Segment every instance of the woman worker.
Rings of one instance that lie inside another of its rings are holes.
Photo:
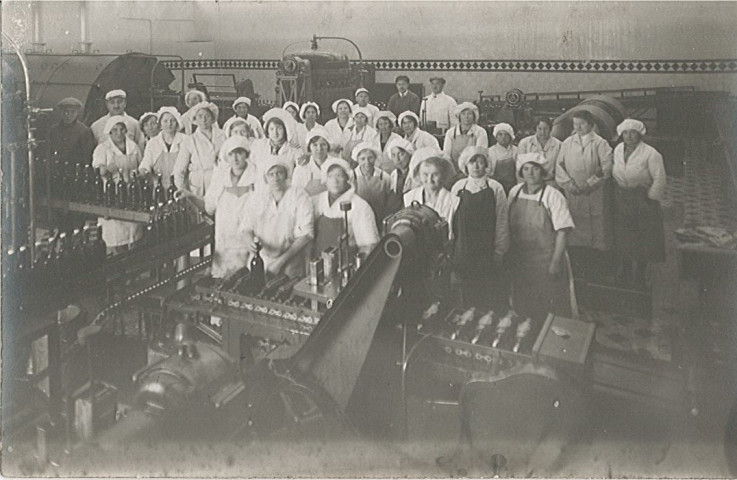
[[[514,133],[513,127],[506,123],[499,123],[494,128],[493,133],[497,143],[489,149],[489,158],[495,165],[493,177],[496,180],[504,187],[504,190],[507,194],[517,182],[515,170],[515,163],[517,152],[517,147],[513,145]],[[490,172],[488,176],[492,176]]]
[[[299,115],[303,122],[296,125],[296,134],[300,148],[304,154],[309,154],[306,138],[308,133],[312,131],[316,127],[323,127],[316,121],[320,115],[320,109],[318,104],[313,102],[306,102],[301,106]]]
[[[444,141],[443,150],[444,154],[456,165],[461,153],[467,146],[474,146],[488,148],[489,144],[488,140],[488,136],[485,130],[477,124],[479,117],[479,111],[477,106],[469,102],[464,102],[457,106],[454,111],[454,115],[458,120],[458,124],[446,132]]]
[[[244,119],[255,137],[258,139],[264,138],[265,134],[260,122],[257,118],[249,113],[251,105],[251,99],[247,97],[239,97],[233,102],[232,107],[235,114],[223,123],[223,130],[228,131],[231,122],[232,122],[239,118]]]
[[[455,170],[451,164],[440,151],[430,148],[418,149],[413,155],[410,166],[411,175],[420,186],[404,194],[404,206],[408,207],[414,202],[426,205],[436,211],[440,216],[451,225],[452,215],[457,203],[457,197],[453,197],[443,184],[449,180]]]
[[[665,258],[663,221],[660,203],[664,195],[666,184],[666,176],[662,156],[656,149],[642,141],[646,131],[645,125],[640,120],[626,119],[617,128],[617,133],[622,137],[622,141],[614,150],[614,162],[612,174],[615,180],[614,227],[614,241],[615,249],[621,259],[617,276],[620,283],[629,283],[630,278],[634,273],[634,285],[640,288],[646,287],[646,274],[648,262],[663,262]]]
[[[528,153],[540,153],[545,157],[546,161],[542,168],[546,174],[545,178],[546,184],[555,186],[555,169],[556,161],[562,142],[556,138],[551,136],[552,122],[549,118],[541,117],[536,120],[535,127],[535,134],[524,138],[518,143],[517,155]],[[517,181],[523,181],[520,176]]]
[[[600,263],[601,252],[611,248],[611,231],[608,193],[606,187],[612,171],[612,150],[608,142],[594,132],[594,118],[588,111],[578,111],[573,114],[573,134],[562,143],[556,163],[555,182],[564,190],[576,228],[568,238],[569,252],[573,266],[573,270],[576,275],[588,276],[594,273]]]
[[[439,144],[436,138],[429,133],[424,131],[419,128],[419,117],[412,111],[406,111],[399,114],[398,121],[404,133],[404,139],[410,142],[413,146],[415,150],[425,147],[433,147],[439,150]]]
[[[366,108],[363,107],[353,108],[353,114],[354,124],[351,128],[345,143],[343,154],[344,159],[350,161],[352,157],[354,147],[361,143],[368,143],[375,146],[378,150],[380,146],[378,132],[372,127],[368,123],[372,113]]]
[[[185,104],[188,109],[182,114],[181,123],[185,134],[191,135],[196,128],[194,121],[194,116],[196,112],[195,106],[201,103],[207,103],[207,98],[204,92],[194,89],[188,91],[185,95]]]
[[[451,190],[451,194],[458,198],[458,204],[452,218],[452,260],[455,273],[460,280],[463,308],[475,307],[484,310],[494,309],[498,313],[507,311],[509,301],[503,273],[503,258],[509,247],[508,214],[507,199],[502,186],[495,180],[487,176],[488,171],[494,172],[494,162],[489,159],[488,148],[469,146],[462,153],[459,159],[459,170],[469,177],[456,181]]]
[[[144,150],[147,143],[150,139],[157,135],[161,130],[158,120],[157,114],[153,112],[147,112],[142,114],[139,120],[139,127],[143,134],[143,138]]]
[[[256,140],[255,135],[248,125],[245,119],[239,117],[229,123],[228,128],[223,130],[227,139],[237,135],[248,139],[252,141]],[[226,154],[223,148],[221,148],[218,154],[217,162],[219,167],[220,165],[227,166],[228,164]]]
[[[394,169],[391,173],[391,186],[392,190],[398,197],[401,205],[403,195],[415,187],[414,181],[410,173],[409,168],[410,162],[415,149],[411,143],[404,139],[400,138],[394,140],[387,145],[386,149],[390,155],[394,165]]]
[[[249,244],[241,232],[242,211],[248,198],[254,191],[260,180],[258,169],[251,160],[251,144],[248,139],[240,136],[232,136],[223,144],[229,166],[215,169],[211,183],[203,199],[186,190],[180,190],[179,195],[189,198],[209,215],[215,215],[215,244],[211,275],[216,278],[224,278],[246,265],[249,252]]]
[[[355,178],[354,182],[356,193],[370,205],[374,214],[378,228],[385,217],[396,210],[391,210],[393,193],[391,189],[391,175],[374,166],[380,157],[380,152],[374,143],[366,142],[361,142],[354,147],[352,153],[352,160],[357,166],[354,171]]]
[[[381,111],[375,115],[375,128],[377,131],[379,138],[379,145],[382,152],[382,157],[378,165],[379,167],[386,171],[391,171],[395,168],[390,153],[387,148],[392,141],[396,139],[402,139],[399,135],[393,131],[396,123],[396,117],[392,112],[386,111]]]
[[[152,174],[160,174],[165,188],[169,187],[181,145],[187,137],[180,132],[181,126],[181,116],[175,107],[160,107],[157,115],[162,132],[152,138],[146,145],[142,161],[138,170],[142,177],[146,177]]]
[[[516,162],[517,172],[524,182],[514,186],[509,195],[509,225],[511,244],[508,256],[511,269],[512,302],[514,310],[524,318],[530,318],[540,327],[550,312],[570,318],[573,314],[569,278],[569,265],[566,254],[567,235],[575,228],[564,195],[559,191],[545,183],[547,159],[540,152],[519,154]]]
[[[332,111],[336,114],[336,118],[334,118],[325,123],[325,128],[329,133],[331,137],[335,140],[337,147],[336,153],[341,153],[347,142],[351,132],[351,128],[354,124],[352,113],[352,109],[353,103],[347,99],[339,99],[332,103]]]
[[[375,221],[374,215],[368,203],[357,195],[349,182],[352,171],[349,164],[343,159],[331,158],[322,165],[323,179],[328,189],[314,198],[315,226],[315,240],[313,246],[313,257],[331,246],[338,247],[339,239],[343,232],[344,212],[341,208],[341,204],[348,203],[352,206],[347,214],[348,220],[348,236],[349,250],[355,252],[355,250],[368,254],[379,241],[379,236]]]
[[[129,180],[129,172],[138,168],[141,161],[140,151],[136,143],[127,136],[126,118],[118,114],[118,116],[112,116],[107,120],[104,131],[109,137],[97,146],[93,152],[92,166],[100,169],[100,174],[106,177],[111,175],[116,184],[122,174],[125,181]],[[128,249],[129,245],[143,237],[143,226],[139,223],[99,218],[98,223],[102,226],[103,234],[103,239],[113,254],[120,253]]]
[[[289,185],[290,166],[279,158],[275,158],[262,168],[262,176],[267,188],[260,188],[248,200],[241,214],[241,229],[250,254],[257,253],[256,238],[262,247],[260,254],[267,272],[272,275],[283,273],[292,278],[304,276],[304,255],[313,235],[314,224],[313,207],[307,194],[300,188]]]
[[[195,106],[194,122],[197,127],[196,131],[181,143],[180,150],[173,171],[175,182],[178,189],[189,191],[198,197],[203,198],[210,183],[211,177],[217,161],[217,155],[226,139],[223,131],[215,127],[219,111],[217,106],[211,103],[200,103]]]
[[[301,151],[290,144],[290,138],[295,138],[295,124],[291,115],[283,109],[279,108],[272,108],[263,115],[266,138],[260,139],[253,142],[253,150],[252,155],[254,163],[260,168],[263,166],[268,165],[277,158],[281,159],[293,169],[298,159],[301,155]]]
[[[328,159],[337,158],[331,155],[331,149],[334,145],[333,141],[328,132],[322,127],[316,127],[307,134],[306,141],[309,154],[307,162],[296,166],[292,179],[292,186],[304,189],[309,196],[313,196],[325,191],[326,187],[323,181],[322,166]]]

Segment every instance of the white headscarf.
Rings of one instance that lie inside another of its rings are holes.
[[[644,123],[638,120],[629,118],[620,123],[617,127],[617,133],[620,137],[625,131],[632,130],[637,131],[643,137],[646,133],[646,128]]]

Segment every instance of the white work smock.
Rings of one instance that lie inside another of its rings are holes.
[[[448,129],[458,124],[458,120],[454,113],[457,106],[456,100],[443,92],[436,94],[431,94],[423,98],[420,113],[421,120],[424,112],[426,122],[436,121],[437,128],[444,129]]]
[[[240,230],[241,226],[242,210],[260,179],[258,170],[253,164],[249,164],[236,183],[232,181],[230,167],[216,168],[213,174],[211,183],[205,195],[205,209],[209,215],[215,214],[215,246],[212,265],[212,276],[216,278],[223,278],[246,265],[249,253],[246,242]]]
[[[292,146],[287,140],[277,149],[273,146],[268,138],[263,138],[252,142],[252,150],[249,158],[261,169],[276,162],[282,162],[289,165],[290,171],[293,171],[301,154],[301,150]]]
[[[140,128],[137,120],[124,112],[121,116],[125,118],[127,134],[126,134],[128,138],[135,142],[139,149],[139,151],[143,151],[145,140],[143,133]],[[102,117],[91,124],[90,128],[98,144],[101,144],[109,138],[109,132],[105,132],[106,123],[112,115],[108,113],[108,114]]]
[[[174,168],[179,152],[181,144],[185,141],[186,137],[184,134],[177,132],[172,140],[172,144],[167,147],[162,134],[160,133],[147,142],[143,158],[138,170],[142,173],[161,173],[164,187],[168,188],[170,184],[170,176],[173,175]]]
[[[662,201],[664,197],[666,184],[666,174],[662,156],[655,148],[641,141],[625,162],[624,158],[624,144],[621,143],[615,147],[613,156],[614,160],[612,175],[619,186],[629,189],[637,187],[642,187],[648,190],[648,198],[653,200]]]
[[[92,166],[96,168],[103,167],[112,174],[113,180],[116,184],[120,178],[119,170],[123,171],[124,180],[128,183],[130,171],[137,170],[141,161],[141,155],[137,145],[130,139],[126,137],[126,152],[124,153],[109,139],[96,147],[93,153],[93,161]],[[131,244],[143,237],[143,225],[138,223],[111,219],[99,218],[97,223],[103,227],[103,239],[108,247],[117,247]]]
[[[352,130],[351,129],[354,125],[354,121],[352,117],[350,117],[347,122],[344,128],[341,128],[336,117],[326,122],[324,127],[328,132],[330,136],[340,147],[345,148],[350,136]]]
[[[287,189],[277,205],[272,193],[268,188],[262,189],[249,198],[241,215],[241,226],[242,232],[250,232],[253,236],[258,238],[262,246],[260,254],[267,269],[276,259],[287,251],[298,238],[305,237],[313,238],[314,232],[314,217],[313,206],[307,194],[300,188],[296,188],[292,186]],[[293,278],[304,274],[304,251],[290,259],[282,272]]]
[[[322,174],[321,167],[311,156],[309,160],[305,165],[297,165],[293,173],[291,184],[292,186],[304,189],[309,196],[314,196],[325,191],[326,187],[322,180]],[[334,157],[329,155],[323,163],[329,161]]]
[[[458,160],[462,151],[469,146],[488,148],[488,137],[487,133],[483,128],[476,124],[472,124],[466,133],[461,133],[461,128],[458,124],[446,132],[444,139],[443,151],[447,158],[450,159],[454,166],[458,165]]]
[[[604,187],[611,176],[613,164],[612,150],[607,141],[593,131],[583,137],[575,133],[563,141],[556,163],[556,183],[565,189],[568,203],[576,228],[569,236],[569,245],[590,247],[607,251],[611,246],[612,240],[610,202],[609,194]],[[581,188],[588,187],[591,191],[581,194],[574,194],[569,186],[572,179]]]
[[[367,125],[359,132],[356,129],[356,125],[354,124],[349,133],[346,139],[346,141],[342,155],[344,159],[350,162],[352,161],[352,150],[360,143],[366,142],[374,146],[378,151],[380,148],[379,134],[377,130]]]
[[[180,144],[180,150],[175,164],[174,171],[176,186],[180,189],[188,190],[198,196],[204,196],[209,185],[217,159],[217,155],[226,138],[222,130],[213,128],[212,133],[212,140],[208,139],[199,128]]]
[[[415,150],[426,147],[431,147],[438,150],[440,149],[438,140],[431,134],[418,128],[416,128],[414,132],[409,136],[405,135],[405,139],[410,142],[414,146]]]
[[[377,229],[373,212],[368,203],[356,194],[355,189],[351,187],[331,204],[329,203],[327,190],[316,197],[314,203],[314,217],[317,219],[322,216],[334,219],[343,219],[344,213],[340,208],[340,204],[347,201],[351,203],[352,207],[348,214],[348,225],[349,245],[354,246],[360,249],[374,245],[379,242],[379,234]]]

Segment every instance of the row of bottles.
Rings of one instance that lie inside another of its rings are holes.
[[[152,206],[162,206],[174,198],[176,190],[173,175],[171,175],[169,187],[165,189],[161,173],[155,174],[155,181],[140,176],[136,170],[127,170],[119,169],[116,176],[110,175],[102,175],[100,169],[67,162],[62,163],[56,157],[49,166],[45,160],[38,160],[37,167],[38,190],[42,196],[46,196],[46,169],[50,167],[50,193],[52,198],[122,209],[146,211]]]
[[[170,199],[166,202],[155,206],[153,205],[149,207],[149,220],[146,226],[144,236],[146,245],[153,246],[175,239],[189,232],[201,222],[201,213],[193,210],[187,207],[185,201],[181,199]]]
[[[472,307],[462,312],[456,312],[446,318],[441,318],[439,314],[439,303],[434,303],[423,312],[420,328],[426,330],[428,327],[434,331],[437,336],[452,340],[497,348],[504,348],[509,349],[516,353],[520,350],[532,327],[532,321],[529,317],[523,320],[511,309],[503,316],[497,318],[492,310],[480,315],[476,308]]]
[[[11,248],[7,251],[3,260],[3,299],[8,302],[6,312],[31,311],[65,298],[79,288],[100,283],[106,256],[106,245],[102,237],[102,227],[86,225],[83,229],[75,229],[71,235],[65,232],[56,233],[35,242],[35,259],[31,259],[30,249],[26,244],[16,249]]]

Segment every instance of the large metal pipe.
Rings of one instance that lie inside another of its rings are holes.
[[[42,41],[41,22],[41,1],[36,1],[31,3],[32,27],[32,41],[33,51],[36,53],[42,53],[45,45]]]
[[[91,47],[92,43],[89,41],[88,22],[88,15],[87,4],[86,0],[82,0],[79,7],[80,27],[80,53],[89,54],[91,51]]]
[[[29,196],[29,249],[31,256],[31,261],[35,261],[35,218],[34,165],[35,163],[34,152],[36,145],[30,117],[31,113],[31,86],[27,59],[15,41],[2,31],[2,36],[11,46],[15,51],[19,58],[22,68],[24,77],[26,116],[25,121],[27,133],[27,154],[29,171],[28,174],[29,188],[28,192]]]
[[[600,136],[608,141],[616,141],[617,136],[616,131],[616,127],[627,115],[624,106],[616,99],[612,97],[602,95],[598,95],[586,99],[581,102],[555,119],[553,125],[551,135],[556,138],[562,141],[566,139],[573,132],[572,118],[573,114],[578,111],[588,111],[594,117],[597,131]]]

